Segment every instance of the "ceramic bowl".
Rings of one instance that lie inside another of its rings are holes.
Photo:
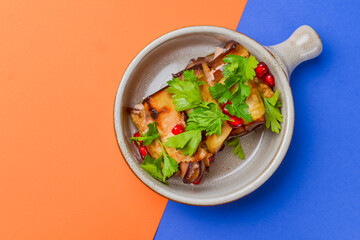
[[[249,37],[238,32],[221,27],[209,26],[196,26],[179,29],[166,34],[153,41],[140,52],[129,65],[121,80],[117,93],[114,110],[114,121],[117,140],[125,160],[133,172],[143,183],[156,192],[167,198],[177,202],[193,205],[217,205],[236,200],[252,192],[260,186],[271,176],[281,163],[287,151],[292,137],[294,125],[294,107],[292,94],[289,84],[289,78],[293,69],[302,62],[318,56],[322,50],[322,42],[317,33],[310,26],[301,26],[285,41],[275,46],[265,47]],[[234,156],[228,147],[216,154],[214,163],[206,173],[199,185],[184,184],[178,175],[169,179],[169,185],[165,185],[153,178],[140,167],[141,159],[135,145],[128,140],[136,130],[127,111],[127,107],[131,107],[140,102],[147,96],[162,88],[172,78],[171,74],[184,69],[190,59],[208,55],[214,51],[216,46],[223,47],[229,40],[235,40],[243,46],[260,61],[265,62],[276,79],[276,85],[275,89],[279,89],[282,106],[281,111],[284,117],[280,134],[275,134],[264,127],[260,128],[241,138],[241,142],[246,156],[246,160],[241,160]]]

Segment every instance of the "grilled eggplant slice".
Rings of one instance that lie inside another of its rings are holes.
[[[258,90],[257,85],[255,82],[256,81],[252,81],[247,85],[250,86],[251,90],[249,97],[244,101],[248,104],[249,108],[248,108],[253,121],[252,122],[248,122],[244,121],[244,125],[238,128],[232,130],[230,134],[230,137],[238,136],[242,136],[250,132],[257,127],[261,126],[261,125],[265,124],[265,109],[264,104]]]
[[[243,126],[233,130],[230,134],[230,137],[238,136],[242,136],[250,132],[256,128],[265,124],[266,120],[265,115],[265,109],[264,104],[260,95],[259,92],[265,97],[268,98],[272,97],[274,94],[273,90],[267,85],[260,80],[256,78],[251,82],[251,92],[249,98],[245,101],[249,106],[249,110],[251,114],[253,121],[249,123],[245,122]]]
[[[182,179],[184,183],[193,183],[199,180],[203,176],[205,168],[205,166],[204,162],[200,160],[201,161],[191,162],[184,162],[180,163],[180,174]]]
[[[217,48],[217,49],[213,57],[208,64],[212,69],[208,72],[209,67],[203,66],[205,75],[207,75],[208,79],[212,79],[212,82],[208,84],[211,86],[216,82],[221,82],[223,78],[222,69],[221,69],[224,64],[223,59],[229,54],[240,55],[238,56],[248,57],[249,53],[246,49],[236,42],[232,41],[226,45],[224,49]],[[211,153],[215,153],[219,151],[222,147],[225,141],[229,136],[233,130],[227,123],[228,122],[224,121],[221,132],[218,136],[214,134],[210,136],[206,139],[206,143],[208,148]]]
[[[222,147],[225,141],[231,133],[232,129],[227,123],[228,122],[224,122],[221,130],[221,134],[220,135],[216,135],[214,134],[210,136],[206,139],[206,143],[209,150],[213,154],[219,151]]]
[[[200,91],[203,102],[204,101],[218,103],[212,97],[210,93],[209,88],[212,84],[213,86],[213,81],[209,81],[208,77],[206,76],[211,76],[209,67],[204,59],[200,59],[202,60],[193,60],[197,62],[197,64],[201,63],[201,69],[199,66],[197,70],[194,70],[195,75],[199,77],[201,76],[202,77],[198,80],[205,82],[203,83],[206,83],[200,86]],[[205,142],[209,152],[213,154],[219,151],[220,148],[222,147],[223,143],[226,139],[232,130],[232,128],[228,125],[226,121],[224,121],[222,127],[221,134],[217,136],[218,135],[214,134],[206,138]],[[182,72],[180,72],[181,74],[177,77],[181,78],[182,73]],[[194,66],[194,64],[190,64],[187,66]]]
[[[245,57],[249,57],[249,52],[242,46],[238,43],[234,41],[229,41],[231,42],[227,43],[223,50],[219,49],[215,52],[214,57],[211,61],[207,62],[211,69],[212,68],[214,69],[223,64],[224,64],[223,60],[227,55],[232,54],[241,56]]]
[[[142,104],[138,104],[133,107],[134,108],[129,108],[128,111],[129,112],[133,122],[141,134],[147,133],[148,129],[147,125],[154,122],[152,118],[149,116],[144,107]],[[156,158],[160,157],[162,150],[162,149],[159,142],[157,141],[153,141],[150,145],[146,146],[148,151],[152,157]]]
[[[265,114],[265,109],[264,104],[258,90],[254,81],[252,81],[247,85],[249,86],[251,90],[250,94],[245,101],[245,102],[249,107],[248,109],[252,118],[253,121],[255,121],[264,116]],[[244,121],[244,125],[245,125],[249,124],[249,122]]]
[[[175,136],[171,131],[175,125],[180,124],[185,128],[186,125],[185,120],[185,116],[183,112],[176,112],[172,97],[166,90],[167,89],[163,89],[146,98],[143,103],[145,108],[148,113],[157,123],[157,127],[160,135],[160,139],[165,146],[168,137]],[[202,159],[206,157],[209,153],[204,149],[199,147],[196,153],[192,156],[183,155],[181,151],[174,148],[164,146],[169,156],[175,159],[178,163],[182,162],[186,162],[197,161]]]
[[[273,97],[274,93],[272,89],[267,85],[264,83],[260,81],[262,80],[255,79],[256,85],[258,90],[265,98],[269,98]]]
[[[196,76],[203,76],[198,80],[205,82],[205,84],[199,86],[202,99],[204,101],[212,102],[217,103],[212,97],[209,90],[210,85],[212,82],[209,83],[207,76],[209,76],[210,72],[210,70],[205,60],[203,59],[199,60],[193,60],[198,64],[202,63],[201,64],[194,72]],[[218,136],[214,134],[210,136],[207,137],[205,141],[208,151],[213,154],[217,152],[221,147],[228,136],[232,130],[232,128],[228,125],[226,121],[224,121],[221,132],[222,133]],[[179,73],[177,75],[181,80],[182,76],[182,72]],[[191,66],[192,67],[196,65],[191,63],[187,66]]]

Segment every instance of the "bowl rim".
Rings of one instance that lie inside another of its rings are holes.
[[[171,31],[155,39],[140,51],[129,64],[122,77],[118,87],[114,104],[114,129],[119,149],[125,161],[137,178],[153,191],[162,196],[170,200],[183,204],[199,206],[213,206],[223,204],[237,200],[253,192],[269,179],[280,165],[289,147],[293,133],[295,116],[293,98],[291,88],[289,84],[289,77],[282,67],[283,63],[264,46],[253,39],[244,34],[227,28],[216,26],[201,25],[197,26],[186,27]],[[139,163],[127,148],[126,143],[122,129],[121,119],[125,117],[121,108],[122,98],[126,85],[137,65],[143,58],[153,50],[162,44],[172,39],[186,35],[201,33],[214,33],[231,37],[237,36],[239,38],[246,39],[254,48],[261,49],[263,56],[277,64],[282,71],[278,71],[278,75],[283,75],[282,77],[287,80],[284,84],[285,92],[282,92],[282,98],[286,98],[288,102],[288,117],[285,126],[281,131],[285,131],[278,148],[272,159],[265,169],[244,187],[226,195],[213,197],[208,199],[196,199],[188,197],[180,196],[175,193],[169,191],[163,187],[153,184],[141,173],[142,169],[137,168],[130,163],[128,157],[133,162]]]

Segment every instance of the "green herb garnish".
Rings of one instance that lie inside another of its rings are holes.
[[[195,75],[194,70],[185,70],[183,73],[184,82],[185,81],[192,81],[198,84],[198,85],[202,85],[206,83],[202,81],[197,80],[200,79]]]
[[[225,142],[227,146],[233,146],[234,148],[233,153],[241,159],[245,159],[245,155],[242,148],[239,138],[233,138]]]
[[[225,103],[231,99],[232,95],[231,91],[230,90],[231,87],[236,84],[236,79],[229,78],[225,80],[224,84],[219,83],[215,83],[214,86],[213,86],[209,88],[210,93],[214,99],[217,99],[219,103]]]
[[[252,55],[248,58],[236,55],[229,55],[223,59],[224,63],[229,63],[223,67],[223,74],[225,78],[234,77],[238,77],[240,76],[246,80],[252,80],[256,75],[254,69],[258,66],[258,62],[254,56]]]
[[[271,125],[271,130],[276,133],[279,133],[281,127],[279,122],[283,122],[283,116],[280,112],[281,103],[278,99],[278,97],[279,91],[277,90],[271,98],[266,98],[261,94],[263,98],[265,108],[266,116],[266,126],[268,129]]]
[[[218,99],[218,103],[225,103],[231,100],[231,104],[227,104],[226,107],[230,114],[242,118],[250,123],[252,120],[250,113],[248,110],[248,106],[245,102],[246,97],[250,95],[251,90],[249,86],[244,83],[248,82],[253,79],[256,74],[254,69],[257,67],[258,62],[253,55],[248,58],[236,55],[229,55],[223,59],[226,64],[223,68],[223,75],[225,79],[224,84],[220,83],[215,83],[209,90],[214,99]],[[230,88],[237,84],[235,91],[231,92]]]
[[[163,172],[163,181],[167,180],[165,179],[169,177],[170,177],[175,173],[178,171],[178,164],[175,159],[174,159],[167,154],[165,150],[163,145],[160,140],[158,140],[160,144],[162,149],[163,163],[162,174]]]
[[[168,184],[167,182],[163,180],[163,176],[161,170],[162,156],[155,160],[154,158],[150,157],[150,155],[148,153],[145,157],[144,161],[141,165],[141,167],[153,177],[158,180],[166,184]]]
[[[165,145],[169,147],[173,147],[178,150],[182,150],[183,155],[192,155],[195,153],[202,138],[201,132],[206,130],[206,135],[210,135],[214,134],[221,135],[221,127],[224,120],[230,120],[229,117],[222,113],[216,104],[202,101],[199,86],[206,83],[198,80],[193,70],[191,71],[184,71],[183,75],[184,77],[183,81],[178,78],[175,78],[167,83],[171,86],[166,90],[174,95],[171,97],[173,98],[176,110],[181,111],[193,109],[188,115],[186,131],[175,136],[169,137]]]
[[[184,82],[178,78],[174,78],[173,80],[167,82],[169,86],[166,90],[173,95],[172,97],[177,111],[182,111],[194,108],[203,105],[203,101],[202,101],[200,92],[199,85],[206,84],[202,81],[199,81],[195,75],[193,70],[191,71],[186,70],[183,74],[184,78]]]
[[[208,103],[207,108],[201,107],[194,108],[194,110],[189,113],[188,116],[189,117],[187,121],[186,131],[196,130],[205,131],[207,136],[214,134],[219,135],[221,134],[221,128],[224,120],[230,120],[230,119],[227,115],[223,114],[221,110],[219,109],[217,104],[212,103]]]
[[[177,135],[168,138],[166,143],[164,144],[168,147],[173,147],[177,149],[178,150],[182,150],[183,155],[193,155],[196,151],[201,140],[202,139],[201,130],[192,130],[190,131],[186,131]]]
[[[165,154],[163,154],[163,166],[162,170],[163,176],[163,181],[166,181],[166,178],[168,178],[172,176],[172,175],[178,171],[178,164],[175,159],[171,158],[169,155]]]
[[[163,145],[159,139],[156,140],[158,140],[160,144],[162,149],[162,153],[160,157],[156,160],[148,155],[146,155],[144,161],[141,165],[141,167],[153,177],[158,180],[166,184],[168,184],[166,180],[168,178],[178,171],[179,166],[175,159],[174,159],[167,154],[165,150]],[[162,163],[163,167],[161,168]]]
[[[136,141],[139,146],[141,141],[142,141],[144,145],[148,145],[152,143],[154,140],[159,138],[159,133],[157,127],[157,122],[152,122],[154,123],[150,123],[146,126],[148,126],[148,130],[145,134],[141,134],[141,136],[139,137],[133,137],[129,138],[133,141]]]

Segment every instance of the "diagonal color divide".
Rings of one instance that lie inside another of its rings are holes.
[[[78,1],[32,1],[8,0],[0,2],[0,134],[0,236],[1,240],[20,239],[149,239],[153,238],[167,201],[144,186],[132,173],[122,158],[117,145],[113,127],[113,106],[116,90],[123,73],[133,57],[152,40],[169,31],[191,25],[217,25],[235,29],[246,1],[230,0],[225,4],[212,0],[194,2],[189,0],[175,1],[102,1],[98,0]]]
[[[297,1],[274,0],[270,1],[260,0],[252,0],[248,2],[237,30],[266,45],[272,45],[284,40],[300,25],[307,24],[313,27],[323,39],[324,50],[318,58],[302,64],[292,73],[291,84],[295,106],[295,126],[293,138],[288,153],[279,168],[265,184],[249,195],[235,202],[215,207],[196,207],[183,205],[169,201],[158,229],[155,240],[170,239],[235,239],[250,240],[259,239],[264,240],[271,239],[360,239],[359,217],[360,213],[360,179],[360,152],[359,143],[360,129],[356,124],[360,118],[359,90],[360,86],[358,61],[360,32],[359,15],[360,1],[346,0],[340,2],[332,0],[326,2],[309,0]]]

